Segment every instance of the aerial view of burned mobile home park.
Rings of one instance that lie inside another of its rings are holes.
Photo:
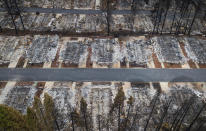
[[[0,131],[206,131],[206,0],[0,0]]]

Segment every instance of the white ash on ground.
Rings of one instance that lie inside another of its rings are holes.
[[[39,35],[29,36],[31,35],[17,37],[13,36],[5,36],[1,35],[0,38],[0,42],[1,46],[0,51],[0,65],[8,64],[12,63],[18,63],[20,58],[28,59],[28,63],[36,63],[57,62],[61,62],[79,65],[83,65],[87,62],[90,61],[97,64],[99,66],[110,66],[125,61],[129,63],[133,63],[139,65],[145,65],[153,60],[152,55],[153,53],[157,55],[159,62],[175,64],[182,64],[182,65],[191,60],[198,64],[206,64],[206,57],[205,53],[206,45],[204,38],[191,37],[191,38],[186,37],[164,36],[157,36],[148,38],[143,36],[139,37],[130,37],[110,38],[98,37],[100,38],[72,37],[61,37],[57,35]],[[57,51],[59,47],[60,51]]]
[[[111,64],[116,62],[120,59],[121,55],[114,55],[116,54],[120,54],[120,50],[117,49],[119,49],[117,41],[115,41],[115,39],[97,39],[91,42],[92,51],[92,54],[91,61],[96,62],[99,64]]]
[[[16,37],[10,36],[12,37],[8,36],[8,37],[6,36],[2,36],[4,37],[0,37],[0,64],[13,62],[18,60],[24,53],[26,42],[25,44],[27,37]]]
[[[65,107],[60,105],[71,105],[67,108],[79,108],[80,104],[79,102],[82,96],[85,99],[88,105],[88,110],[92,115],[93,125],[94,129],[98,129],[96,121],[97,117],[99,114],[107,116],[111,108],[112,104],[114,98],[117,93],[118,87],[119,89],[122,85],[123,89],[125,84],[121,83],[113,85],[108,83],[109,84],[94,83],[96,84],[89,84],[89,85],[81,83],[77,83],[75,89],[71,83],[60,83],[56,84],[51,88],[46,89],[45,93],[48,92],[54,99],[57,104],[56,105],[59,110],[60,116],[68,116],[67,111],[71,109],[69,109],[65,112],[60,110],[65,110]],[[160,122],[161,115],[164,111],[163,108],[167,102],[172,101],[168,111],[168,115],[166,117],[164,121],[171,124],[173,119],[172,116],[182,105],[186,101],[184,100],[189,100],[194,95],[196,103],[191,104],[193,107],[189,111],[187,116],[184,121],[185,124],[190,123],[191,119],[190,119],[193,113],[197,113],[197,110],[194,110],[195,107],[201,107],[202,103],[201,100],[204,99],[201,95],[197,95],[197,92],[201,94],[204,93],[191,88],[187,85],[183,86],[177,83],[169,88],[169,93],[162,92],[158,98],[152,118],[150,122],[150,126],[147,128],[152,130],[154,126]],[[126,98],[125,99],[125,104],[123,110],[127,111],[128,107],[127,102],[126,102],[131,95],[135,100],[134,107],[131,108],[131,114],[135,115],[136,112],[138,112],[138,117],[135,121],[134,130],[139,130],[144,127],[146,123],[145,123],[148,118],[152,108],[152,102],[156,96],[157,90],[152,87],[148,84],[144,83],[136,83],[131,86],[125,93]],[[115,121],[113,127],[117,126]],[[135,118],[131,118],[132,121]],[[72,104],[70,103],[73,99]]]
[[[55,58],[58,47],[58,44],[59,38],[56,34],[56,36],[42,36],[36,35],[33,40],[31,45],[30,45],[29,49],[26,50],[26,56],[29,60],[30,63],[36,63],[51,62]]]
[[[80,14],[82,15],[72,14],[59,14],[61,15],[57,15],[55,19],[52,23],[53,27],[52,31],[60,31],[79,32],[77,33],[84,32],[101,32],[106,30],[106,17],[103,17],[103,15],[88,15]]]
[[[57,0],[59,1],[53,0],[18,0],[17,2],[20,7],[27,7],[46,8],[54,8],[73,9],[105,9],[106,0],[86,0],[88,1],[81,0]],[[113,0],[112,3],[111,8],[117,10],[131,10],[132,0]],[[138,9],[153,9],[152,5],[153,7],[157,2],[157,0],[152,0],[148,1],[148,4],[146,4],[145,0],[137,0],[139,1],[135,1],[137,10]],[[0,7],[5,7],[5,5],[3,1],[0,1]]]
[[[0,47],[1,45],[0,51],[1,55],[0,53],[0,63],[5,62],[9,62],[11,58],[15,51],[15,47],[19,44],[17,39],[16,37],[10,38],[1,37],[0,42]]]
[[[82,63],[81,62],[86,60],[88,52],[87,51],[88,47],[87,45],[82,43],[83,42],[66,42],[61,50],[60,59],[61,60],[65,62],[76,64]]]
[[[111,28],[110,26],[111,31],[132,31],[133,27],[134,19],[133,21],[133,16],[131,15],[112,15],[111,20]]]
[[[29,0],[20,0],[18,1],[20,6],[28,7],[32,7],[47,8],[57,8],[72,9],[76,9],[80,8],[87,9],[92,9],[96,6],[95,5],[96,0],[89,0],[85,1],[79,0],[57,0],[59,1],[55,0],[31,0],[33,1]]]
[[[68,120],[69,122],[70,115],[69,113],[73,110],[73,106],[71,106],[75,101],[75,90],[74,90],[70,87],[69,89],[68,86],[69,84],[71,87],[70,83],[54,83],[56,84],[52,87],[47,88],[43,91],[45,92],[49,94],[49,95],[53,97],[56,108],[57,106],[58,111],[58,115],[57,120],[59,125],[61,129],[64,129],[67,125]],[[42,94],[42,99],[44,99],[43,96]]]
[[[126,50],[127,52],[126,57],[129,62],[134,62],[138,64],[144,64],[150,61],[152,59],[150,59],[152,54],[152,50],[151,46],[148,45],[149,42],[144,40],[137,40],[135,41],[130,41],[126,43]]]
[[[199,39],[195,38],[185,38],[185,49],[189,58],[193,60],[194,62],[201,63],[206,63],[206,40]]]
[[[52,32],[59,31],[57,32],[80,33],[92,33],[96,32],[106,34],[108,30],[107,15],[106,13],[98,14],[62,14],[42,13],[38,14],[34,13],[22,13],[22,17],[25,29],[28,31],[37,31],[41,32],[42,31]],[[153,32],[155,23],[151,12],[147,13],[141,12],[138,14],[123,14],[125,15],[117,14],[112,14],[110,20],[109,28],[111,32],[120,32],[124,33],[129,32],[139,33],[143,33],[147,34]],[[191,34],[196,35],[204,34],[206,30],[205,22],[200,19],[196,19],[195,23],[191,29]],[[15,29],[15,28],[9,15],[4,12],[1,17],[0,25],[2,29]],[[172,20],[173,14],[168,14],[168,17],[163,28],[160,27],[158,32],[169,33],[171,29],[174,34],[176,28],[171,28],[172,24]],[[20,18],[18,16],[15,20],[16,25],[18,30],[23,30]],[[184,34],[186,29],[188,28],[180,27],[179,32],[180,34]],[[186,22],[188,20],[183,20]]]
[[[35,94],[37,90],[34,85],[15,85],[15,86],[11,88],[11,86],[9,90],[10,91],[8,91],[2,104],[5,104],[14,108],[21,112],[21,113],[26,114],[27,108],[28,107],[32,106]],[[8,90],[8,89],[5,88],[4,90]],[[7,88],[9,88],[8,86]]]
[[[152,32],[154,27],[154,25],[153,25],[150,15],[152,14],[148,14],[140,13],[139,14],[134,16],[134,20],[133,31],[136,32]]]
[[[174,37],[167,36],[165,37],[155,37],[151,39],[152,44],[153,42],[154,47],[154,51],[157,55],[160,62],[177,63],[185,63],[186,61],[186,59],[183,54],[180,47],[178,39]]]
[[[98,129],[98,117],[100,114],[105,121],[108,116],[110,111],[111,111],[115,96],[122,86],[125,94],[124,106],[121,108],[123,113],[120,118],[123,120],[127,114],[129,107],[128,103],[128,99],[131,95],[134,99],[134,104],[130,108],[130,114],[127,118],[131,121],[134,121],[133,126],[131,124],[133,123],[128,123],[128,126],[131,126],[133,130],[140,130],[144,128],[147,120],[152,109],[155,99],[157,99],[153,113],[150,121],[148,126],[148,130],[153,130],[155,125],[158,125],[163,114],[166,105],[170,103],[169,108],[163,122],[164,123],[172,124],[174,118],[173,116],[176,111],[179,110],[184,103],[190,102],[190,107],[185,117],[183,122],[183,126],[189,125],[203,104],[202,102],[205,98],[205,92],[199,87],[196,86],[199,84],[191,83],[170,83],[168,88],[168,92],[161,92],[161,86],[159,89],[152,86],[148,83],[131,83],[131,86],[127,86],[122,82],[114,82],[113,84],[110,82],[94,82],[92,83],[88,82],[84,83],[80,82],[54,82],[53,86],[51,86],[44,88],[40,98],[43,102],[45,92],[47,93],[53,98],[55,103],[55,107],[57,111],[57,120],[59,125],[62,130],[68,129],[71,124],[70,112],[75,109],[79,112],[81,98],[83,98],[87,101],[89,115],[91,116],[92,122],[92,126],[94,130]],[[35,84],[18,84],[11,87],[8,86],[2,90],[5,92],[8,90],[5,96],[4,104],[6,104],[15,108],[24,113],[26,113],[26,108],[32,104],[33,98],[36,91]],[[114,110],[112,117],[113,117],[114,123],[110,125],[110,129],[116,129],[118,121],[118,111]],[[203,118],[206,112],[204,111],[200,114]],[[107,128],[102,126],[102,130]],[[1,94],[0,98],[5,95]]]
[[[113,14],[111,18],[111,28],[110,26],[111,31],[126,31],[143,32],[151,32],[153,29],[153,24],[151,20],[150,14],[138,13],[140,14],[137,14],[133,15],[135,14],[119,15],[115,15]]]
[[[31,7],[33,8],[38,7],[42,8],[75,9],[90,9],[96,10],[100,9],[105,12],[101,14],[92,14],[88,15],[84,14],[68,14],[38,13],[22,13],[23,21],[25,25],[25,29],[31,31],[65,31],[71,33],[85,33],[92,32],[107,33],[107,27],[112,31],[129,32],[133,31],[136,33],[150,33],[154,31],[160,32],[167,33],[171,32],[181,34],[205,34],[206,30],[205,19],[201,17],[206,13],[202,11],[194,21],[192,20],[195,16],[195,9],[193,4],[188,4],[189,6],[190,12],[188,12],[182,16],[180,7],[178,5],[180,5],[182,1],[172,1],[168,10],[166,9],[167,1],[161,1],[160,8],[162,8],[161,15],[160,19],[155,17],[157,13],[156,6],[159,5],[159,1],[155,0],[151,0],[147,1],[143,0],[134,1],[130,0],[115,0],[110,2],[110,11],[115,10],[123,10],[130,11],[133,13],[111,14],[112,15],[106,13],[107,4],[107,0],[89,0],[85,1],[81,0],[36,0],[32,1],[28,0],[29,1],[20,1],[20,7]],[[14,29],[14,26],[10,17],[7,13],[2,13],[0,20],[0,26],[4,29]],[[15,20],[19,29],[22,30],[20,18],[16,17]],[[109,24],[107,25],[107,16],[109,16]],[[0,1],[0,8],[2,4]],[[166,19],[163,18],[166,16]],[[158,27],[158,29],[153,29],[156,28]],[[178,8],[174,7],[178,6]]]
[[[105,32],[107,28],[106,25],[107,27],[106,17],[102,14],[92,14],[88,15],[82,14],[52,14],[42,13],[38,15],[34,13],[22,13],[22,21],[23,19],[25,29],[29,31],[57,31],[62,32],[60,31],[73,33],[90,32]],[[3,29],[15,29],[15,28],[8,14],[4,13],[3,13],[1,18],[0,25]],[[21,22],[21,20],[18,16],[15,20],[16,25],[18,29],[23,30],[23,28]]]

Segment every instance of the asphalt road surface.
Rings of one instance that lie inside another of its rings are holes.
[[[106,11],[100,10],[83,9],[70,9],[54,8],[39,8],[35,7],[37,8],[31,7],[23,7],[22,11],[25,12],[34,13],[32,12],[47,13],[66,14],[99,14],[106,13]],[[112,9],[111,14],[131,14],[134,13],[130,10],[113,10]],[[137,10],[136,9],[135,14],[151,14],[151,11],[149,10]],[[5,12],[6,10],[4,8],[0,8],[0,12]]]
[[[6,69],[1,68],[0,71],[0,81],[80,81],[84,82],[89,81],[118,81],[139,82],[206,82],[206,69],[83,69],[79,68],[71,69],[73,68],[67,69],[63,68],[63,69],[21,69],[4,68]]]

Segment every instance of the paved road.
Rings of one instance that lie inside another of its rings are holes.
[[[24,7],[23,10],[23,12],[28,12],[32,13],[33,12],[48,13],[64,14],[99,14],[106,13],[106,11],[99,10],[95,10],[87,9],[86,10],[82,9],[69,9],[53,8],[38,8],[28,7]],[[130,14],[132,13],[131,10],[115,10],[111,11],[111,14]],[[151,11],[147,10],[136,10],[136,14],[151,14]],[[0,12],[5,12],[6,10],[2,8],[0,8]]]
[[[23,11],[26,12],[33,12],[48,13],[53,13],[64,14],[68,13],[69,14],[101,14],[104,12],[100,10],[91,10],[75,9],[68,9],[52,8],[33,8],[29,7],[31,8],[24,8]]]
[[[114,81],[145,82],[206,82],[206,69],[78,69],[80,68],[72,69],[30,69],[7,69],[9,68],[3,69],[1,67],[0,72],[0,80],[3,81]]]

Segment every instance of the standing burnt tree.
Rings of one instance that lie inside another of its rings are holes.
[[[159,0],[156,4],[154,12],[154,26],[152,34],[153,33],[160,33],[162,34],[164,32],[168,33],[168,32],[176,34],[188,34],[188,36],[191,32],[196,19],[197,19],[197,17],[200,12],[200,6],[202,2],[201,0]]]
[[[78,130],[77,129],[77,127],[80,126],[80,114],[76,111],[78,110],[74,109],[70,112],[70,116],[69,116],[71,120],[71,125],[70,126],[72,127],[72,131]]]
[[[132,110],[131,112],[133,105],[134,107],[134,102],[135,100],[131,95],[127,102],[128,108],[127,107],[127,112],[123,125],[123,130],[125,130],[129,129],[129,125],[131,124],[131,120],[130,120],[132,116],[131,117],[132,113]]]
[[[150,105],[152,105],[152,108],[148,118],[146,122],[146,124],[144,128],[144,131],[147,131],[147,128],[149,124],[149,122],[155,109],[155,107],[158,101],[160,94],[160,90],[159,90],[154,98],[151,102]]]
[[[18,5],[17,0],[3,0],[4,2],[5,9],[6,9],[8,13],[11,17],[12,22],[15,28],[16,34],[18,34],[16,22],[15,21],[16,17],[19,17],[20,19],[23,30],[25,30],[24,24],[23,21],[21,14],[21,11]]]
[[[107,123],[106,126],[107,124],[107,130],[108,130],[112,129],[117,128],[118,131],[120,131],[123,127],[122,128],[123,124],[121,120],[122,117],[121,117],[124,113],[123,107],[124,105],[125,95],[122,87],[120,88],[119,88],[117,93],[114,99],[114,102],[112,103],[110,111],[109,111]]]
[[[157,7],[155,7],[155,11],[156,13],[154,22],[154,26],[153,33],[159,33],[160,30],[161,34],[162,34],[164,28],[167,15],[170,5],[171,1],[169,0],[159,0],[158,4],[157,2]]]
[[[106,10],[107,14],[106,18],[107,24],[107,34],[109,37],[110,33],[110,26],[111,14],[110,7],[111,9],[111,4],[110,0],[107,0],[107,5],[106,3],[107,7]]]
[[[86,106],[88,106],[85,100],[84,99],[83,97],[80,102],[80,113],[81,121],[80,121],[83,128],[85,128],[86,131],[90,131],[92,128],[92,123],[91,114],[88,110],[88,107]]]
[[[167,101],[165,105],[164,103],[163,109],[163,113],[160,119],[160,121],[156,129],[156,131],[160,131],[160,130],[162,127],[165,117],[167,116],[168,110],[172,101],[170,99],[168,103]]]
[[[195,114],[195,116],[190,124],[186,130],[187,131],[188,131],[192,130],[195,125],[196,124],[196,127],[197,128],[194,128],[194,130],[195,129],[199,129],[197,130],[200,131],[202,129],[203,129],[204,124],[206,121],[206,117],[201,117],[203,118],[200,117],[202,113],[202,112],[206,111],[206,105],[205,101],[204,101],[202,106],[199,110],[197,114]],[[199,120],[199,124],[197,124],[195,123],[197,123]]]
[[[134,30],[135,18],[137,5],[137,0],[132,0],[131,3],[131,16],[132,14],[131,18],[133,23],[132,24],[132,32]]]

